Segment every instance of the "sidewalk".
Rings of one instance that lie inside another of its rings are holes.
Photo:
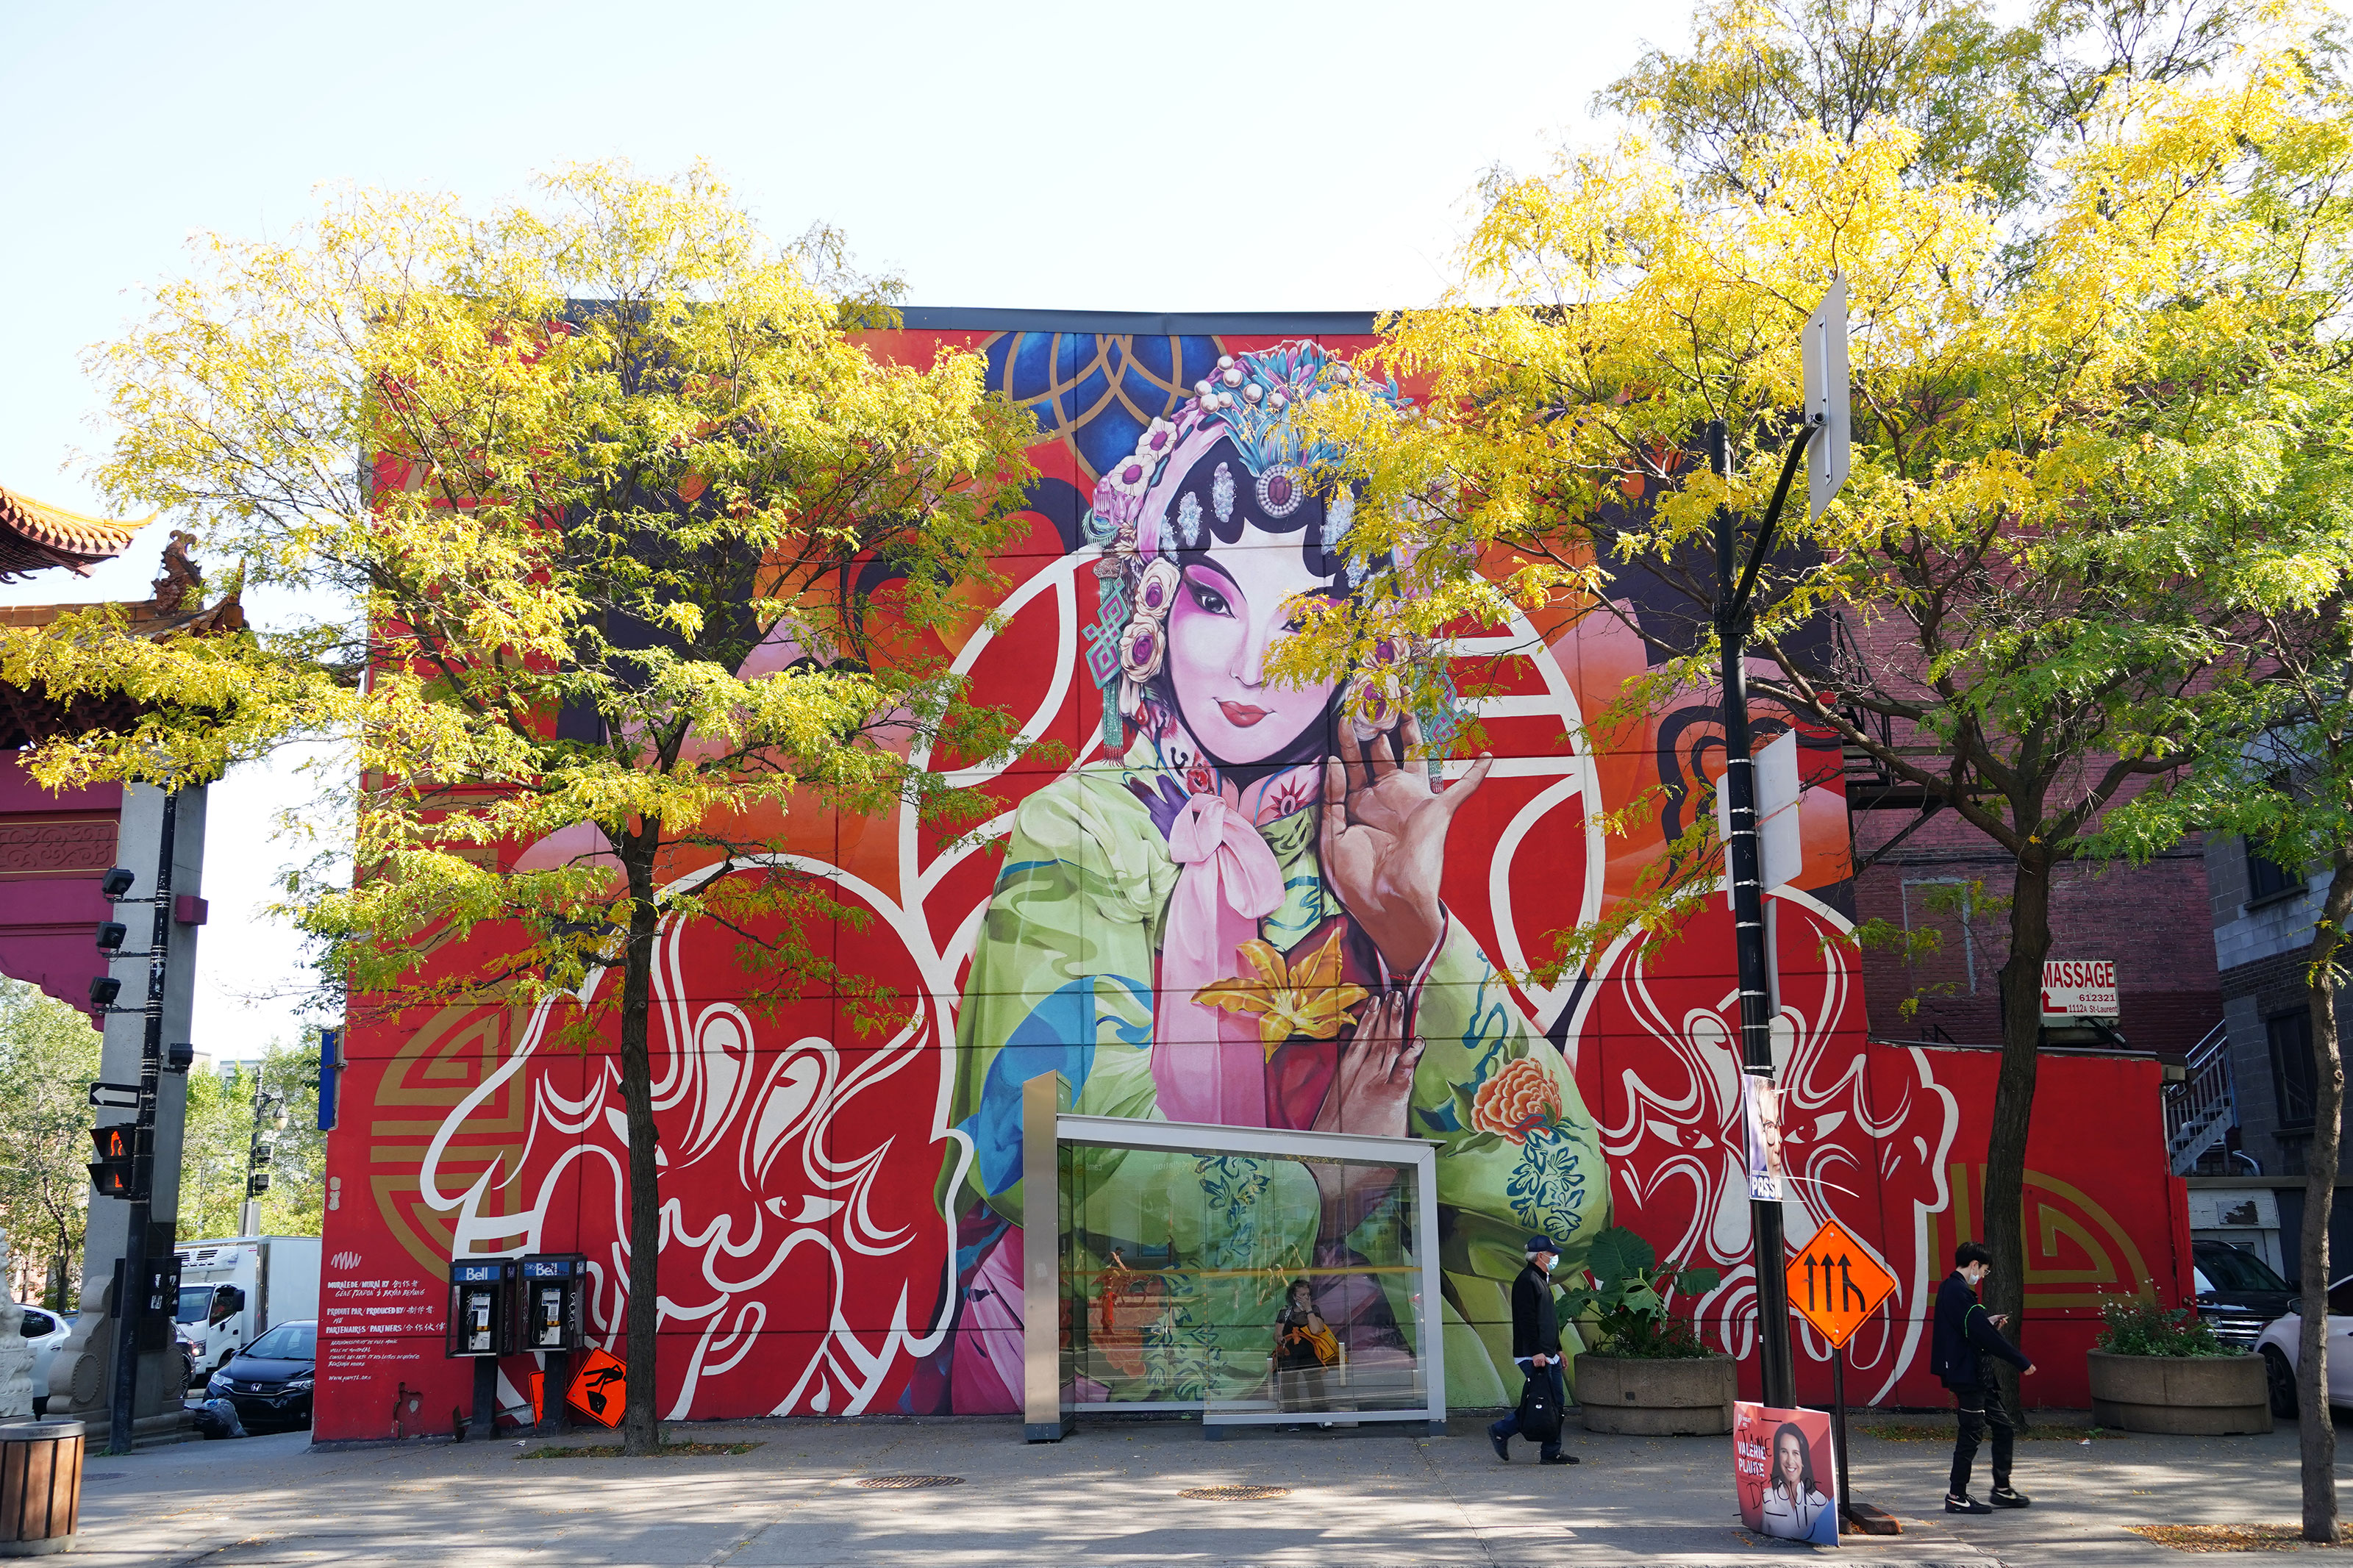
[[[2295,1436],[2021,1442],[2016,1479],[2036,1507],[1981,1520],[1950,1520],[1939,1510],[1948,1445],[1854,1437],[1854,1492],[1900,1515],[1906,1533],[1820,1548],[1767,1542],[1739,1529],[1729,1484],[1729,1438],[1569,1437],[1579,1467],[1539,1469],[1520,1443],[1513,1464],[1496,1462],[1477,1418],[1461,1417],[1443,1438],[1379,1427],[1288,1435],[1261,1429],[1212,1444],[1190,1422],[1089,1425],[1061,1445],[1025,1446],[1007,1421],[785,1421],[673,1428],[676,1436],[761,1444],[744,1455],[646,1459],[522,1459],[540,1439],[316,1449],[299,1433],[89,1459],[78,1562],[142,1568],[301,1563],[315,1568],[427,1563],[585,1565],[1148,1564],[1155,1568],[1565,1565],[1784,1563],[1836,1552],[1886,1567],[2194,1568],[2191,1560],[2121,1528],[2148,1522],[2292,1522],[2299,1516]],[[965,1484],[913,1491],[859,1489],[857,1477],[906,1473],[962,1476]],[[1289,1494],[1261,1501],[1184,1500],[1182,1489],[1238,1485],[1284,1486]]]

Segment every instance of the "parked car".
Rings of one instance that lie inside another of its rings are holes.
[[[2274,1416],[2293,1419],[2297,1414],[2295,1372],[2297,1363],[2302,1326],[2300,1314],[2293,1309],[2268,1326],[2257,1340],[2257,1352],[2264,1358]],[[2327,1399],[2332,1405],[2353,1406],[2353,1341],[2346,1337],[2353,1334],[2353,1275],[2334,1283],[2327,1293],[2329,1313],[2327,1331],[2333,1347],[2327,1359]]]
[[[282,1322],[265,1331],[211,1376],[206,1388],[208,1398],[226,1398],[235,1406],[240,1422],[250,1430],[311,1425],[315,1365],[316,1325],[314,1319]]]
[[[2296,1293],[2256,1254],[2224,1241],[2201,1239],[2192,1243],[2197,1315],[2210,1323],[2219,1340],[2239,1348],[2253,1348],[2266,1325],[2295,1307]]]
[[[56,1352],[70,1334],[72,1319],[40,1307],[20,1304],[22,1338],[30,1342],[33,1352],[30,1378],[33,1414],[37,1417],[46,1414],[49,1373]]]

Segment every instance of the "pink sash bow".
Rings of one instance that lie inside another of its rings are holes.
[[[1242,973],[1240,944],[1258,937],[1258,921],[1282,906],[1283,888],[1280,865],[1255,826],[1218,795],[1193,795],[1168,832],[1171,858],[1183,868],[1166,914],[1151,1063],[1159,1110],[1170,1121],[1239,1126],[1266,1126],[1264,1052],[1256,1019],[1194,1003],[1198,988]]]

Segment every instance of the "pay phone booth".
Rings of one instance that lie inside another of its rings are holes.
[[[489,1436],[496,1427],[498,1356],[512,1352],[513,1315],[517,1289],[515,1259],[508,1258],[468,1258],[450,1261],[447,1351],[448,1357],[474,1359],[472,1433]]]
[[[539,1405],[541,1423],[563,1426],[565,1394],[571,1380],[573,1353],[585,1347],[585,1299],[589,1281],[586,1256],[575,1254],[526,1256],[519,1263],[520,1287],[515,1295],[516,1320],[512,1337],[512,1349],[519,1353],[540,1353],[544,1359]]]

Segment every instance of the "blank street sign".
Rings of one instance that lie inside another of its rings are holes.
[[[1849,476],[1852,433],[1848,347],[1848,295],[1844,276],[1834,273],[1830,289],[1804,329],[1802,348],[1805,412],[1820,426],[1808,448],[1810,519],[1819,519]]]

